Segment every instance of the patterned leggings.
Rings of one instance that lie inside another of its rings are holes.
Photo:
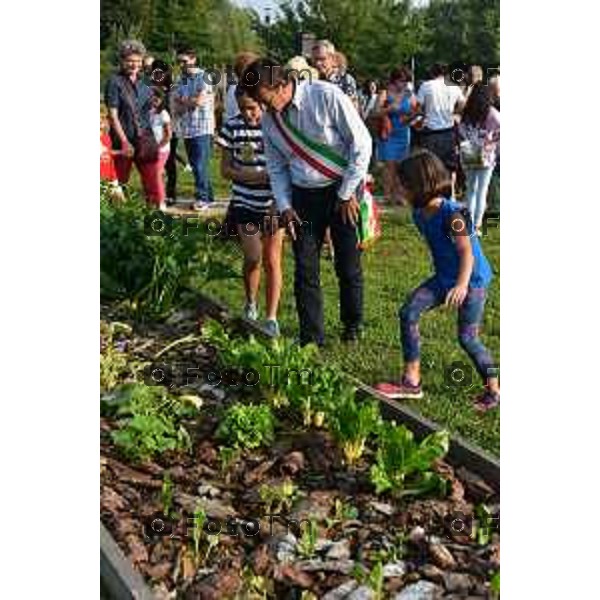
[[[458,338],[461,346],[471,358],[484,382],[493,374],[495,365],[489,352],[479,338],[479,329],[482,321],[486,296],[486,288],[469,288],[468,294],[458,311]],[[418,322],[422,313],[432,309],[444,303],[446,294],[448,290],[440,288],[434,279],[429,279],[413,291],[409,299],[399,310],[401,337],[405,362],[411,362],[420,359],[420,339]]]

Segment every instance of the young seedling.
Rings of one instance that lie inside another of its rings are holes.
[[[199,562],[200,550],[200,542],[201,542],[204,524],[206,520],[206,515],[205,511],[198,506],[194,512],[194,526],[192,532],[192,537],[194,545],[194,556],[196,561]]]
[[[279,485],[272,485],[264,484],[259,488],[259,492],[261,499],[265,504],[265,510],[270,514],[285,511],[289,511],[296,494],[297,489],[291,480],[287,479]]]
[[[475,508],[476,524],[474,529],[477,542],[479,545],[484,546],[489,543],[491,535],[491,530],[493,527],[494,518],[490,509],[484,504],[480,504]]]
[[[318,531],[317,522],[311,518],[308,524],[302,532],[297,548],[298,552],[302,557],[307,559],[313,557],[315,553]]]
[[[382,562],[377,562],[370,572],[367,572],[363,566],[359,564],[355,566],[352,572],[353,577],[362,585],[368,586],[373,592],[372,600],[383,600],[383,583],[384,579],[383,574],[383,566]]]
[[[500,571],[496,571],[492,576],[490,580],[490,592],[491,592],[490,596],[492,600],[496,600],[500,598]]]
[[[207,534],[206,536],[208,543],[207,550],[205,555],[204,562],[206,564],[208,560],[209,555],[212,549],[217,546],[220,538],[220,532],[215,534]]]
[[[164,516],[168,518],[171,510],[173,499],[173,484],[168,470],[164,475],[161,492],[161,496],[163,511]]]

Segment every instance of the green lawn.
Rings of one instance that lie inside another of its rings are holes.
[[[323,353],[324,357],[340,364],[350,373],[371,384],[387,379],[398,378],[401,371],[401,357],[397,316],[398,308],[408,293],[430,274],[429,255],[406,209],[396,209],[383,217],[383,238],[362,258],[365,281],[365,335],[359,346],[352,347],[340,343],[338,288],[332,262],[323,259],[321,276],[325,299],[325,316],[328,339]],[[423,381],[425,398],[408,404],[426,416],[495,454],[499,454],[499,411],[480,416],[472,408],[471,399],[483,389],[456,339],[456,311],[442,308],[425,315],[421,321]],[[499,358],[499,230],[492,226],[483,240],[483,246],[495,273],[488,299],[483,330],[483,339],[495,358]],[[293,259],[290,245],[285,243],[284,288],[280,311],[280,321],[284,335],[297,336],[297,321],[293,291]],[[210,284],[205,291],[224,302],[233,309],[241,311],[244,299],[241,279]],[[474,382],[471,388],[463,388],[446,385],[445,368],[455,361],[465,363]],[[212,164],[213,182],[217,196],[228,198],[228,185],[219,177],[216,156]],[[193,198],[193,181],[191,174],[180,171],[180,196]],[[227,243],[226,251],[241,273],[241,253],[235,243]],[[139,182],[136,175],[132,180],[133,187],[139,189]],[[264,307],[263,294],[259,302]]]

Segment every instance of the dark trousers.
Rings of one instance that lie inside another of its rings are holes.
[[[344,224],[341,219],[337,194],[338,185],[333,185],[326,188],[316,189],[292,188],[292,205],[303,223],[297,230],[297,239],[293,243],[295,262],[295,295],[300,327],[300,344],[314,342],[320,345],[324,343],[325,332],[324,328],[323,297],[320,282],[320,254],[326,228],[330,227],[334,251],[335,269],[339,283],[340,303],[340,320],[346,328],[358,327],[362,321],[363,291],[363,282],[356,228],[350,224]]]
[[[176,200],[177,196],[177,151],[178,139],[174,136],[172,136],[170,144],[170,151],[168,159],[165,166],[166,178],[166,197],[171,199]]]

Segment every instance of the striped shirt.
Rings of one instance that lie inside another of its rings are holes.
[[[242,115],[239,114],[228,119],[223,125],[215,141],[222,147],[231,152],[233,165],[240,167],[253,167],[264,171],[266,167],[262,130],[260,124],[253,126],[246,122]],[[268,213],[273,203],[273,193],[269,184],[244,184],[232,182],[232,203],[234,207],[241,207],[264,214]]]

